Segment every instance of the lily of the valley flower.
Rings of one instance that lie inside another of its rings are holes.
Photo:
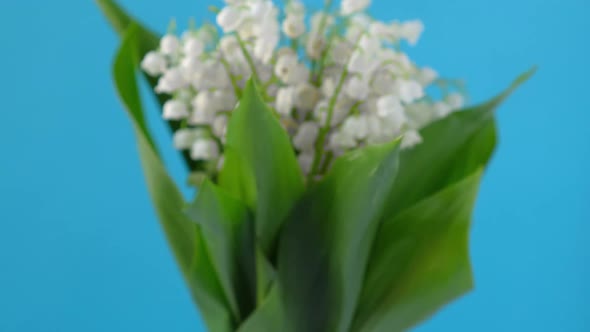
[[[429,67],[418,67],[400,47],[417,43],[424,29],[422,22],[414,20],[388,23],[377,20],[365,13],[371,0],[341,0],[338,13],[318,12],[308,13],[300,0],[287,0],[282,13],[272,0],[225,0],[225,4],[217,14],[216,21],[223,34],[218,37],[214,26],[206,25],[183,32],[181,39],[171,32],[163,37],[157,50],[147,53],[140,66],[149,75],[159,78],[155,91],[173,98],[164,104],[163,117],[168,120],[181,122],[182,126],[174,135],[174,146],[180,150],[190,150],[190,156],[196,160],[222,161],[228,122],[248,79],[254,75],[263,95],[290,136],[301,168],[307,174],[319,162],[326,162],[326,152],[336,157],[347,151],[368,145],[384,143],[402,136],[402,148],[411,149],[422,141],[419,130],[431,122],[446,116],[464,106],[463,94],[444,90],[440,101],[426,96],[429,86],[443,82],[437,72]]]

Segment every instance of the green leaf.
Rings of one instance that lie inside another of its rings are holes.
[[[195,202],[187,211],[190,218],[199,224],[202,231],[205,243],[220,281],[236,322],[240,322],[244,318],[252,311],[256,304],[256,268],[254,234],[251,217],[249,212],[244,204],[226,194],[209,181],[205,181],[200,189]]]
[[[137,34],[139,30],[133,23],[128,28],[114,62],[113,69],[113,76],[117,91],[134,127],[141,161],[150,195],[166,237],[188,285],[195,299],[200,306],[204,317],[211,330],[217,332],[231,331],[231,322],[227,312],[227,306],[223,299],[223,295],[219,282],[207,253],[204,249],[200,231],[195,224],[190,221],[183,212],[185,205],[182,195],[168,174],[159,156],[145,121],[138,89],[136,71],[138,59],[138,43]]]
[[[386,332],[406,330],[430,315],[443,305],[470,290],[473,286],[468,251],[468,237],[471,215],[476,196],[481,175],[481,169],[463,180],[406,210],[397,216],[385,222],[379,230],[368,269],[358,311],[351,331],[368,332]]]
[[[309,190],[294,209],[281,235],[278,260],[279,285],[284,296],[285,311],[288,319],[286,324],[292,331],[321,332],[337,332],[349,330],[360,293],[370,250],[384,209],[388,202],[386,198],[395,182],[399,160],[398,141],[386,145],[373,146],[347,154],[338,159],[325,179]]]
[[[142,59],[149,52],[158,49],[160,39],[159,35],[150,30],[132,17],[114,0],[95,0],[98,6],[106,17],[117,34],[122,38],[130,25],[135,25],[137,45],[138,59]],[[191,159],[188,151],[183,151],[182,156],[187,166],[192,170],[198,170],[204,167]],[[163,106],[171,97],[166,94],[158,94],[154,93],[161,110]],[[147,80],[153,91],[159,80],[144,73],[145,80]],[[181,124],[179,121],[168,121],[169,128],[173,132],[179,129]],[[138,63],[136,67],[139,67],[139,61]]]
[[[284,313],[282,306],[281,299],[277,288],[275,285],[268,295],[256,311],[238,328],[237,332],[276,332],[280,331],[283,332],[289,330],[285,327],[286,322],[284,318]]]
[[[478,106],[457,112],[424,128],[421,132],[424,142],[416,147],[402,152],[398,180],[388,200],[390,202],[385,217],[391,217],[421,200],[462,179],[467,175],[473,173],[479,166],[487,164],[495,148],[496,138],[494,111],[518,86],[527,81],[537,69],[533,68],[517,78],[508,89],[490,101]]]
[[[285,218],[296,201],[301,195],[304,190],[304,184],[303,177],[288,135],[284,130],[272,111],[262,99],[253,80],[249,80],[237,108],[232,114],[228,127],[226,147],[234,152],[226,156],[225,163],[220,175],[220,185],[226,190],[246,203],[255,213],[256,234],[263,250],[267,255],[271,252],[276,240],[276,236]]]

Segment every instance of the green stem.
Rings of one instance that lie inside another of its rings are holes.
[[[317,34],[323,38],[324,34],[324,31],[327,24],[328,18],[328,13],[333,4],[333,0],[326,0],[325,5],[323,9],[323,14],[318,30]],[[312,61],[311,66],[311,74],[312,72],[311,79],[313,84],[314,77],[313,79],[313,74],[316,73],[319,63],[320,65],[321,57],[320,60],[316,60]]]
[[[233,88],[235,93],[238,100],[241,98],[241,90],[234,76],[232,75],[231,70],[231,66],[226,59],[222,56],[221,55],[220,60],[224,67],[230,79]]]
[[[342,91],[345,81],[349,74],[348,68],[345,67],[341,75],[333,95],[329,102],[328,111],[326,122],[323,128],[321,128],[315,147],[316,149],[312,165],[312,169],[308,176],[308,183],[312,182],[315,175],[319,174],[318,172],[320,167],[322,156],[324,152],[324,146],[326,137],[330,130],[334,109],[341,91]],[[363,32],[358,38],[355,43],[355,49],[357,48],[364,34]]]
[[[330,100],[328,108],[326,122],[323,128],[321,128],[318,138],[316,142],[316,149],[312,166],[312,169],[308,176],[308,184],[312,181],[314,176],[317,175],[321,161],[322,156],[324,152],[324,145],[326,137],[330,130],[333,113],[339,95],[349,74],[348,69],[345,68],[342,73],[337,86],[335,90],[334,94]]]
[[[259,79],[254,61],[247,49],[245,44],[241,37],[236,33],[235,35],[237,39],[238,43],[243,54],[251,69],[252,73],[252,78],[256,81],[254,82],[260,83],[260,79]]]

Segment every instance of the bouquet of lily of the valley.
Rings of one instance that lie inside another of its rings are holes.
[[[494,110],[518,85],[530,77],[532,70],[518,78],[510,88],[485,104],[464,108],[465,92],[460,81],[441,78],[434,69],[417,66],[402,50],[417,43],[423,28],[421,21],[381,23],[364,12],[370,0],[343,0],[335,6],[328,0],[324,9],[309,16],[300,0],[291,0],[279,5],[270,0],[226,0],[223,8],[210,7],[218,24],[191,25],[181,35],[173,22],[165,35],[158,36],[125,13],[113,0],[96,0],[122,40],[112,68],[118,93],[133,123],[148,188],[170,246],[209,331],[272,332],[388,332],[408,329],[473,287],[467,248],[470,218],[482,172],[491,156],[496,142]],[[137,79],[140,72],[151,86],[173,134],[173,145],[186,161],[188,184],[197,187],[196,199],[185,199],[168,175],[143,114]]]

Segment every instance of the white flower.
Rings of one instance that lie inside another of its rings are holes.
[[[198,139],[199,135],[199,131],[194,129],[188,128],[178,129],[174,134],[173,139],[174,147],[179,150],[185,150],[190,149],[194,142]]]
[[[414,101],[423,97],[424,96],[424,92],[423,88],[417,81],[401,79],[396,81],[397,92],[401,100],[405,103],[410,103]]]
[[[348,15],[365,10],[369,5],[370,4],[370,0],[342,0],[341,7],[341,11],[342,15]]]
[[[302,151],[313,151],[315,142],[319,133],[319,125],[315,122],[308,121],[303,123],[302,123],[293,139],[293,145],[298,149]]]
[[[192,102],[193,111],[189,120],[190,123],[196,125],[210,124],[214,121],[215,113],[221,110],[218,100],[215,96],[213,92],[205,90],[198,93]]]
[[[282,28],[283,33],[289,37],[294,39],[300,37],[304,34],[305,30],[305,24],[303,16],[288,15],[286,19],[283,21]]]
[[[193,144],[191,148],[190,155],[193,160],[211,160],[219,158],[219,148],[217,142],[211,139],[207,139],[203,138],[204,139],[197,139]]]
[[[444,118],[445,117],[451,113],[453,109],[450,105],[445,102],[436,102],[433,106],[433,111],[436,117],[440,118]]]
[[[222,63],[213,60],[209,60],[201,65],[198,71],[195,72],[192,78],[191,83],[193,87],[197,90],[212,89],[217,88],[217,89],[224,88],[231,86],[231,82],[229,78],[228,74],[225,68]]]
[[[438,74],[434,69],[427,67],[421,69],[419,73],[417,78],[418,82],[424,86],[427,86],[431,84],[438,78]]]
[[[395,80],[394,76],[390,72],[383,70],[379,70],[373,75],[371,82],[371,88],[375,94],[379,95],[383,95],[392,94],[395,92],[394,86]]]
[[[247,18],[247,11],[244,10],[235,6],[230,5],[223,8],[218,14],[216,19],[218,25],[222,28],[225,33],[229,33],[238,30]]]
[[[186,104],[178,100],[169,100],[164,104],[163,109],[163,118],[169,120],[181,120],[187,118],[189,115],[188,108]]]
[[[225,35],[220,39],[219,44],[219,48],[223,54],[226,59],[230,59],[234,57],[239,54],[239,58],[243,56],[240,49],[239,43],[235,35]]]
[[[159,80],[158,84],[155,88],[155,91],[159,93],[172,93],[182,88],[186,87],[187,83],[184,77],[183,71],[179,68],[171,68],[165,72],[163,76]]]
[[[306,45],[306,53],[310,59],[316,60],[321,57],[326,43],[324,37],[317,32],[313,31],[309,34]]]
[[[346,84],[346,93],[353,99],[360,101],[362,101],[368,97],[370,91],[369,84],[366,80],[358,76],[353,76]]]
[[[325,12],[317,12],[312,16],[311,21],[311,31],[315,34],[322,34],[335,23],[335,19],[332,15],[324,13]],[[323,29],[324,27],[324,31],[319,31],[321,27],[322,24],[324,24]]]
[[[393,119],[397,123],[401,125],[407,122],[406,116],[404,112],[404,108],[399,98],[395,96],[391,95],[387,95],[379,98],[377,102],[377,115],[382,118],[389,117]]]
[[[228,120],[227,116],[223,115],[218,115],[220,116],[216,116],[213,122],[212,126],[212,130],[214,135],[221,138],[225,137],[226,133]]]
[[[366,116],[351,116],[345,119],[342,125],[341,131],[346,133],[346,134],[355,138],[356,139],[361,140],[365,138],[368,134],[368,124]]]
[[[176,36],[169,34],[167,34],[161,39],[160,44],[160,48],[161,52],[165,55],[174,55],[179,51],[180,47],[180,42]]]
[[[297,158],[300,166],[304,174],[308,175],[312,168],[314,160],[314,153],[301,153]]]
[[[407,40],[410,45],[415,45],[420,37],[424,29],[423,23],[417,19],[412,21],[404,22],[401,27],[401,37]]]
[[[330,59],[336,64],[341,66],[345,66],[351,58],[353,50],[353,45],[344,39],[340,41],[334,41],[330,49]]]
[[[371,65],[371,60],[363,51],[356,49],[352,54],[348,62],[347,69],[352,73],[362,73],[366,71]]]
[[[204,52],[205,46],[203,42],[199,39],[195,37],[189,37],[184,41],[183,50],[184,54],[189,57],[195,57],[199,56]]]
[[[307,111],[312,110],[317,103],[320,98],[320,93],[318,89],[314,86],[308,83],[300,83],[295,88],[295,106],[300,109]]]
[[[326,129],[324,149],[336,157],[347,150],[373,144],[386,143],[402,135],[402,147],[406,149],[420,143],[422,138],[417,130],[463,107],[465,100],[461,94],[454,93],[437,102],[424,98],[427,88],[436,81],[438,73],[429,67],[420,67],[396,47],[400,42],[417,43],[424,29],[420,21],[384,23],[365,13],[371,0],[342,0],[339,13],[333,15],[319,10],[308,19],[302,0],[288,0],[282,15],[272,0],[224,0],[225,4],[215,19],[223,32],[218,37],[218,26],[208,25],[184,32],[180,39],[170,33],[161,39],[158,49],[146,54],[140,66],[147,74],[159,78],[155,92],[168,94],[173,98],[163,106],[163,116],[170,120],[186,120],[191,128],[180,129],[173,135],[174,147],[183,150],[189,149],[192,159],[211,161],[221,165],[228,123],[250,76],[256,75],[265,96],[276,111],[297,153],[298,162],[305,174],[311,171],[321,130]],[[294,42],[287,46],[285,38]],[[324,155],[317,157],[325,161]]]
[[[310,75],[310,71],[308,67],[303,63],[299,63],[285,78],[284,82],[287,84],[292,85],[300,84],[309,81]]]
[[[421,143],[422,142],[422,138],[418,131],[414,130],[410,130],[405,133],[404,133],[401,144],[402,149],[406,149],[411,148]]]
[[[285,87],[278,90],[275,105],[275,107],[278,113],[285,116],[290,116],[291,112],[294,107],[294,87]]]
[[[336,131],[331,135],[330,140],[330,145],[333,149],[338,150],[346,150],[351,149],[357,147],[357,142],[354,137],[353,133],[346,132],[342,131]]]
[[[305,11],[305,7],[303,3],[301,1],[297,0],[290,0],[287,5],[285,11],[288,16],[295,16],[304,17]]]
[[[463,95],[462,95],[458,93],[454,93],[449,95],[446,97],[446,103],[450,106],[452,110],[457,110],[463,107],[465,103],[465,99],[464,99]]]
[[[214,91],[204,90],[197,94],[193,100],[192,105],[194,109],[205,109],[209,110],[214,113],[221,110],[219,106],[219,100],[216,96]]]
[[[165,58],[161,53],[154,51],[149,51],[141,62],[141,67],[145,72],[151,76],[156,76],[162,74],[166,71],[167,66],[167,62]]]
[[[215,90],[213,93],[213,98],[215,99],[218,112],[219,111],[230,111],[235,109],[237,102],[237,98],[234,91],[228,89],[226,90]]]
[[[293,53],[287,53],[280,56],[277,60],[274,70],[275,75],[279,78],[285,83],[291,74],[295,71],[298,66],[298,62],[297,55]]]

